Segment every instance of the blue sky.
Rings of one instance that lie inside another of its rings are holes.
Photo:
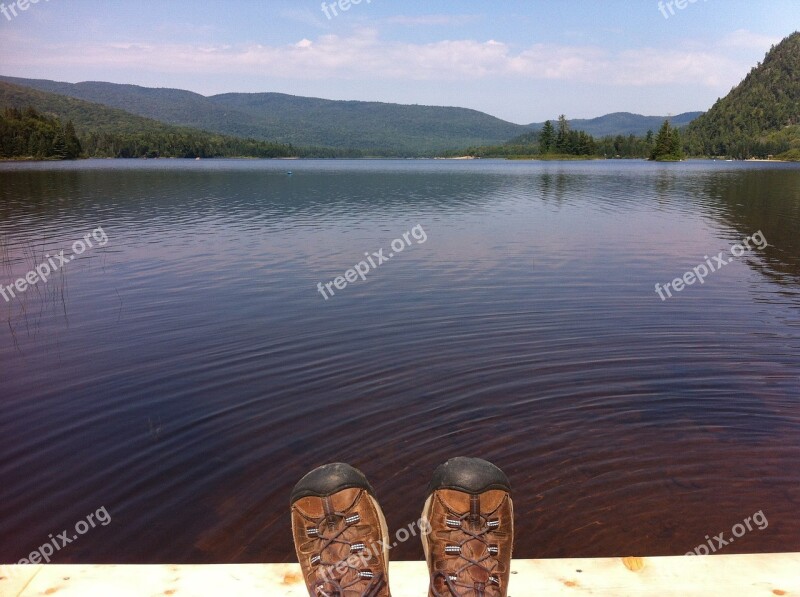
[[[673,0],[671,9],[657,0],[423,0],[364,0],[345,11],[322,8],[322,0],[218,0],[213,2],[182,0],[40,0],[21,11],[14,3],[26,0],[2,0],[8,17],[0,13],[0,74],[75,82],[93,80],[187,89],[203,94],[272,91],[328,98],[461,106],[481,110],[517,123],[540,121],[565,112],[570,118],[586,118],[620,110],[655,115],[707,109],[761,60],[770,46],[800,27],[800,0]]]

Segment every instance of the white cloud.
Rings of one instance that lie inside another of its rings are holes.
[[[739,29],[727,35],[721,40],[720,45],[726,47],[745,49],[762,49],[765,51],[772,45],[780,42],[782,38],[757,34],[743,29]]]
[[[638,50],[621,52],[613,67],[613,82],[619,85],[644,86],[683,83],[693,83],[710,87],[717,87],[728,82],[739,81],[742,67],[740,63],[722,54],[711,51],[693,50],[673,50],[665,51],[646,48]]]
[[[296,9],[283,9],[278,13],[281,18],[299,23],[319,29],[329,29],[330,25],[323,17],[322,11],[312,11],[308,9]]]
[[[363,28],[345,36],[327,34],[285,45],[240,45],[160,43],[88,43],[45,47],[35,43],[37,50],[33,52],[24,41],[8,46],[3,59],[21,69],[47,67],[124,68],[153,73],[202,73],[207,76],[237,74],[300,80],[325,80],[473,81],[488,79],[554,80],[628,87],[640,87],[676,84],[715,87],[735,84],[752,64],[743,63],[733,48],[757,47],[765,51],[774,40],[740,30],[713,44],[686,44],[682,47],[663,50],[650,47],[614,51],[590,45],[536,44],[519,50],[502,41],[446,40],[427,43],[384,42],[376,29]]]

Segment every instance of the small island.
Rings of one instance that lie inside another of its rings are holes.
[[[678,129],[671,127],[669,120],[665,120],[655,140],[654,146],[649,158],[652,161],[681,161],[686,158],[683,150],[681,138]]]

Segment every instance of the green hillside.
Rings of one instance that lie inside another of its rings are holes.
[[[77,159],[83,152],[71,121],[65,124],[56,118],[41,114],[30,106],[23,110],[11,107],[7,107],[0,111],[0,158],[5,159],[22,157],[41,160],[56,159]]]
[[[666,118],[665,116],[646,116],[625,112],[617,112],[590,119],[569,119],[571,129],[580,130],[597,137],[627,135],[645,136],[648,131],[658,131]],[[703,112],[688,112],[669,117],[671,125],[679,128],[687,125],[700,116]],[[540,131],[545,123],[534,123],[529,126],[536,131]]]
[[[99,104],[83,101],[53,93],[49,93],[0,81],[0,106],[22,109],[31,106],[40,112],[53,114],[64,120],[72,120],[76,127],[84,131],[103,132],[119,134],[129,134],[145,132],[166,132],[180,130],[162,123]]]
[[[209,98],[219,105],[259,118],[273,132],[276,139],[309,145],[322,145],[368,149],[387,148],[415,152],[432,152],[476,143],[501,142],[527,130],[524,126],[513,124],[478,111],[462,108],[396,104],[353,101],[336,101],[271,93],[248,94],[230,93]]]
[[[175,125],[191,127],[222,134],[288,143],[298,146],[313,146],[360,150],[380,154],[416,155],[475,144],[499,143],[530,130],[525,126],[514,124],[474,110],[458,108],[392,104],[373,102],[339,101],[300,97],[276,93],[241,94],[235,93],[207,97],[187,91],[162,88],[157,89],[100,82],[87,82],[75,84],[51,81],[0,77],[7,82],[105,105],[144,117]]]
[[[686,140],[691,154],[714,155],[729,155],[737,158],[764,157],[770,154],[777,155],[792,149],[800,149],[800,72],[800,32],[795,32],[769,51],[762,63],[752,69],[745,79],[726,96],[718,100],[709,111],[690,124],[687,130]]]
[[[0,108],[14,108],[18,110],[25,110],[30,107],[42,114],[57,118],[64,127],[67,122],[72,122],[83,150],[83,156],[111,157],[283,157],[297,154],[293,148],[283,145],[214,134],[185,127],[172,126],[102,105],[11,84],[0,81]],[[15,152],[14,157],[35,157],[35,152],[27,156]],[[36,133],[29,126],[30,134]]]
[[[195,128],[227,135],[274,141],[293,145],[353,150],[352,155],[428,155],[470,146],[496,145],[539,129],[541,125],[517,125],[475,110],[460,108],[354,101],[338,101],[295,96],[277,93],[229,93],[207,97],[189,91],[165,88],[150,88],[101,82],[66,83],[46,80],[24,79],[0,76],[0,80],[44,91],[63,95],[123,110],[129,113],[170,124]],[[657,130],[665,118],[625,113],[615,113],[596,118],[570,120],[571,127],[596,136],[643,135],[649,130]],[[681,127],[696,118],[699,112],[690,112],[671,118],[673,125]]]
[[[169,124],[201,129],[235,136],[273,139],[260,126],[256,120],[245,114],[233,113],[223,106],[217,106],[206,97],[189,91],[166,88],[148,88],[139,86],[99,82],[65,83],[47,80],[26,79],[0,76],[0,80],[17,85],[74,98],[122,110],[128,113]]]

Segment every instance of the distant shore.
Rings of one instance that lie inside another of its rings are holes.
[[[435,156],[418,156],[414,157],[402,156],[387,157],[383,156],[341,157],[277,157],[263,158],[247,156],[198,158],[186,157],[155,157],[151,158],[133,157],[85,157],[74,160],[65,160],[50,158],[18,157],[6,158],[0,158],[0,163],[31,162],[75,162],[87,160],[178,160],[195,161],[218,160],[286,160],[300,161],[307,160],[328,160],[332,161],[341,160],[418,160],[455,161],[484,160],[534,161],[650,161],[645,158],[609,158],[601,156],[541,155],[537,156],[502,156],[490,157],[468,156],[447,157]],[[780,159],[774,158],[770,159],[758,158],[738,159],[702,157],[690,157],[680,161],[753,162],[760,163],[796,163],[800,160]]]

